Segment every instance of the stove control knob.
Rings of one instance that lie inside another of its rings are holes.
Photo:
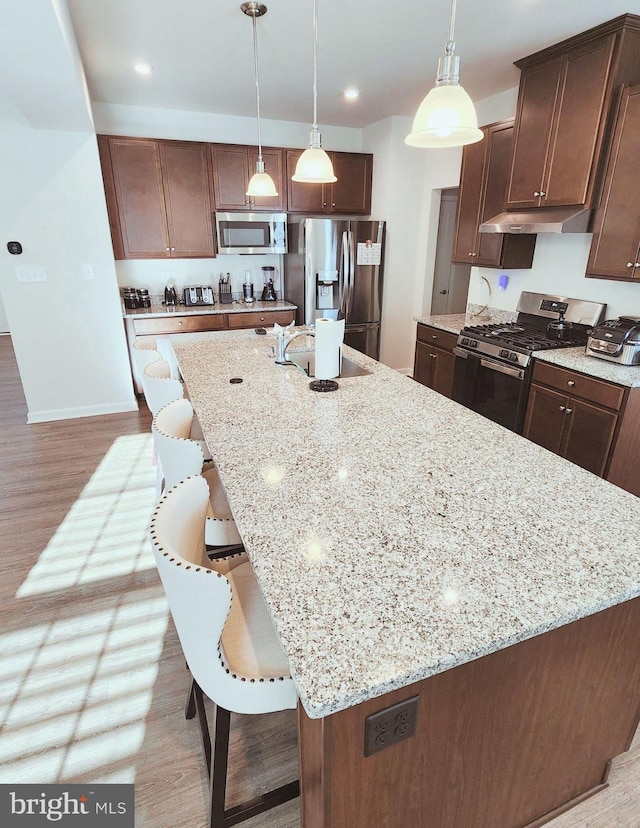
[[[478,344],[479,343],[475,340],[464,337],[461,342],[461,344],[467,347],[472,348],[477,348]]]

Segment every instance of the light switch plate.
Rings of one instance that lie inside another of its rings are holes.
[[[44,282],[48,281],[45,268],[40,266],[20,266],[22,267],[15,267],[17,280],[20,282]]]

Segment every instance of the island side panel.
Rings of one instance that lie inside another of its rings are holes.
[[[482,828],[521,828],[528,825],[539,825],[604,786],[610,760],[630,747],[640,713],[640,600],[635,599],[320,720],[312,720],[300,711],[300,736],[303,828],[397,828],[400,824],[420,828],[459,828],[462,824]],[[420,698],[415,736],[365,758],[365,717],[418,694]]]

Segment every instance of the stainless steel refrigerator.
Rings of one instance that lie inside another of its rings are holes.
[[[296,324],[313,325],[318,317],[345,319],[345,344],[376,359],[379,358],[380,329],[382,300],[385,221],[321,218],[301,218],[297,222],[290,217],[288,226],[289,250],[285,257],[285,299],[297,305]]]

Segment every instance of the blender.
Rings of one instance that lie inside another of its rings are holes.
[[[264,287],[263,288],[261,299],[264,301],[277,301],[277,295],[274,286],[274,282],[277,277],[277,272],[275,266],[262,266]]]

